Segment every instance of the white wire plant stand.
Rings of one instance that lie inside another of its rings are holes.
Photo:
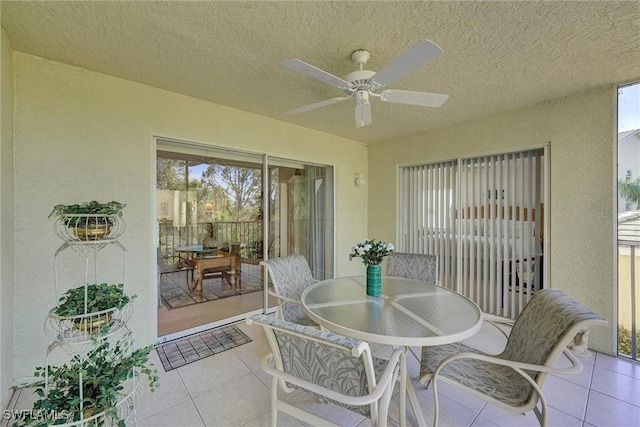
[[[122,420],[127,426],[132,425],[138,425],[136,409],[143,391],[143,385],[138,372],[133,370],[131,379],[126,380],[120,393],[117,404],[111,408],[105,409],[98,413],[86,411],[79,412],[80,419],[73,421],[75,414],[69,411],[45,413],[40,416],[43,422],[46,416],[50,417],[51,424],[55,423],[57,427],[75,427],[118,426]]]
[[[84,417],[84,411],[80,420],[59,425],[62,427],[69,427],[74,426],[85,427],[106,426],[119,425],[120,421],[124,421],[126,425],[137,425],[137,421],[136,408],[143,390],[143,386],[138,373],[134,371],[131,378],[125,382],[123,391],[120,395],[118,402],[114,407],[103,411],[96,414],[92,414],[88,417]],[[116,417],[112,416],[114,410],[117,415]]]
[[[126,227],[124,220],[121,216],[117,215],[83,214],[65,214],[57,217],[54,226],[54,230],[57,236],[66,242],[82,242],[87,245],[98,244],[102,242],[116,239],[124,233]]]
[[[143,390],[143,386],[138,368],[132,368],[127,379],[120,384],[122,388],[117,395],[116,403],[109,407],[100,408],[99,412],[92,407],[84,407],[85,396],[83,396],[84,385],[83,372],[87,372],[92,365],[92,353],[97,351],[97,343],[102,343],[107,339],[112,347],[117,344],[130,351],[120,356],[127,357],[134,346],[130,331],[125,325],[122,329],[104,336],[101,340],[93,340],[86,342],[79,341],[74,343],[55,341],[48,347],[46,367],[44,382],[44,395],[47,396],[49,391],[49,373],[51,368],[50,357],[58,350],[62,351],[83,368],[79,372],[77,381],[79,393],[77,406],[58,413],[57,416],[67,421],[63,426],[111,426],[123,421],[128,425],[137,425],[136,408]]]
[[[95,338],[107,338],[126,326],[132,314],[132,303],[127,303],[122,309],[109,309],[76,316],[66,317],[56,315],[56,308],[51,309],[48,316],[45,321],[44,333],[54,341],[67,342],[74,342],[89,341]]]
[[[74,397],[78,404],[62,411],[54,424],[64,426],[102,426],[121,425],[123,421],[127,425],[137,425],[136,410],[143,389],[139,368],[133,368],[119,387],[117,402],[109,407],[87,410],[83,393],[88,383],[87,370],[99,365],[92,355],[100,349],[104,350],[103,344],[122,346],[129,352],[133,350],[133,340],[127,324],[132,315],[132,305],[131,301],[120,307],[115,307],[92,312],[88,303],[89,295],[88,290],[91,282],[98,284],[99,253],[106,247],[111,246],[119,249],[122,257],[121,263],[116,263],[122,267],[122,296],[126,295],[126,249],[117,239],[124,233],[126,226],[124,219],[118,215],[83,214],[83,215],[60,215],[53,224],[54,232],[63,242],[54,255],[54,265],[56,300],[56,306],[49,311],[44,323],[44,333],[53,341],[46,349],[46,364],[44,368],[44,391],[46,397],[50,389],[55,390],[55,382],[51,385],[49,377],[52,369],[59,369],[49,363],[53,360],[69,360],[70,367],[81,369],[76,384],[80,395]],[[57,311],[61,303],[61,296],[69,291],[68,280],[61,284],[61,255],[69,251],[84,259],[84,282],[78,289],[84,288],[84,311],[80,314],[72,316],[59,316]],[[113,270],[113,264],[109,264],[110,270]]]
[[[94,312],[88,312],[87,304],[88,298],[88,288],[91,281],[98,285],[98,253],[107,246],[113,246],[120,249],[122,256],[122,277],[121,281],[123,296],[126,290],[126,249],[117,239],[126,230],[124,219],[116,215],[64,215],[55,220],[54,227],[56,235],[64,240],[63,244],[58,248],[54,255],[54,266],[56,297],[58,304],[63,293],[60,283],[59,263],[60,257],[67,249],[84,258],[85,267],[84,288],[84,312],[75,316],[68,317],[56,315],[57,306],[50,311],[45,323],[45,334],[54,340],[74,342],[103,337],[107,334],[115,331],[124,326],[131,316],[132,310],[130,303],[121,308],[112,308]],[[110,229],[108,235],[101,236],[93,235],[91,239],[81,239],[70,225],[90,226],[90,224],[99,225],[108,225]],[[93,260],[93,268],[91,268],[91,260]]]

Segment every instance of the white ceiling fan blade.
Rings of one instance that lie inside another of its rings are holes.
[[[291,110],[287,111],[285,114],[293,115],[319,108],[333,104],[351,98],[348,96],[346,97],[339,97],[333,98],[323,101],[308,105],[304,106]]]
[[[440,107],[448,99],[449,95],[432,93],[410,91],[398,90],[385,90],[379,94],[379,99],[386,102],[406,104],[429,107]]]
[[[437,44],[429,40],[423,39],[414,46],[393,61],[381,70],[371,77],[370,82],[379,87],[385,86],[440,55],[443,51]]]
[[[298,59],[291,59],[283,62],[283,65],[296,71],[341,89],[352,89],[352,84],[325,71],[304,62]]]
[[[369,125],[372,121],[371,110],[371,105],[369,101],[364,102],[356,104],[355,109],[356,127],[361,127]]]

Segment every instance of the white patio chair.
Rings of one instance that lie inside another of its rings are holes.
[[[373,358],[369,346],[366,342],[342,336],[331,332],[289,322],[266,315],[256,315],[247,319],[247,325],[255,324],[263,326],[272,352],[262,357],[261,362],[262,369],[272,376],[271,389],[271,425],[276,427],[278,411],[284,412],[312,425],[335,426],[331,421],[284,400],[279,399],[279,385],[283,392],[289,393],[298,389],[311,394],[323,402],[336,404],[370,418],[373,426],[386,426],[390,401],[396,381],[400,379],[399,397],[400,411],[400,425],[406,425],[406,366],[404,353],[399,350],[394,351],[388,359]]]
[[[300,255],[292,255],[280,258],[275,258],[260,262],[260,265],[265,267],[272,283],[274,291],[269,293],[278,298],[280,304],[276,313],[277,318],[304,325],[319,326],[304,313],[300,300],[302,292],[309,286],[315,282],[306,259]]]
[[[443,381],[501,408],[523,414],[533,409],[541,425],[546,427],[547,417],[547,403],[542,390],[548,374],[578,374],[582,369],[582,365],[566,347],[580,330],[589,326],[606,325],[607,321],[559,290],[545,289],[535,293],[515,321],[508,337],[504,351],[497,355],[490,355],[463,344],[457,343],[435,347],[423,347],[420,382],[432,384],[435,402],[434,426],[438,425],[438,381]],[[563,352],[572,364],[567,368],[554,367],[555,363]],[[541,408],[536,407],[539,400]]]
[[[432,283],[438,284],[438,255],[433,255],[406,253],[402,253],[394,252],[387,257],[386,276],[392,276],[401,277]]]

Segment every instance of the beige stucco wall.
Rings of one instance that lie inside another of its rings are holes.
[[[12,51],[4,30],[0,30],[0,403],[0,407],[5,408],[10,396],[8,388],[11,384],[13,379],[13,330],[14,272],[14,253],[13,249],[14,229],[14,197],[13,140],[13,70]]]
[[[151,143],[154,134],[255,151],[282,157],[335,165],[336,201],[337,275],[360,273],[359,265],[348,262],[348,255],[352,243],[366,236],[366,188],[358,188],[352,183],[355,172],[367,174],[367,148],[362,144],[146,86],[22,54],[15,54],[16,95],[15,121],[16,261],[15,328],[15,374],[17,378],[31,375],[34,366],[43,364],[48,340],[41,331],[47,310],[55,305],[53,254],[61,243],[55,236],[47,216],[54,205],[95,199],[102,201],[118,200],[127,203],[124,215],[128,228],[120,240],[127,249],[127,285],[132,293],[137,294],[131,326],[136,342],[141,345],[151,343],[156,336],[153,315],[156,305],[152,292],[154,284],[155,243],[152,238],[155,207],[152,203],[155,181],[151,173],[155,155]]]
[[[615,298],[614,211],[614,147],[615,87],[609,86],[563,99],[557,99],[519,110],[511,111],[459,124],[395,142],[373,146],[369,151],[369,187],[376,190],[369,192],[369,235],[396,242],[396,208],[378,209],[377,206],[393,206],[397,198],[397,165],[411,164],[493,153],[534,146],[550,141],[550,232],[549,236],[550,287],[561,289],[609,320],[610,328],[594,328],[590,334],[590,348],[609,354],[614,353]]]

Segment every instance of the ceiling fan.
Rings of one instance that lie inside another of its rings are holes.
[[[346,96],[336,97],[288,111],[285,114],[297,114],[326,106],[349,99],[354,98],[356,103],[355,108],[356,127],[362,127],[372,123],[370,97],[376,97],[383,101],[387,102],[429,107],[439,107],[448,99],[448,95],[422,92],[389,89],[380,91],[380,89],[405,75],[429,61],[439,56],[443,51],[437,44],[429,40],[423,39],[411,48],[378,72],[363,69],[370,56],[369,52],[363,49],[358,49],[352,53],[351,58],[354,63],[359,66],[359,70],[347,74],[344,79],[338,77],[298,59],[291,59],[283,62],[284,66],[341,89]]]

